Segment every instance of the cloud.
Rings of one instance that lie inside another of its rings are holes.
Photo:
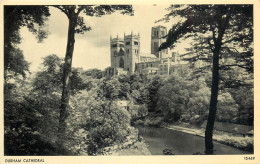
[[[48,8],[50,9],[51,16],[49,18],[48,22],[46,23],[50,32],[50,35],[56,35],[61,38],[67,37],[68,31],[68,21],[69,23],[67,16],[62,12],[58,9],[53,7]]]

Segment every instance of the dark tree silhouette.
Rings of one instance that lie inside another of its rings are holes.
[[[12,72],[16,75],[22,75],[24,78],[29,70],[29,64],[24,58],[23,53],[17,46],[21,41],[20,30],[23,26],[27,27],[29,31],[36,35],[38,41],[42,41],[45,37],[46,39],[48,32],[41,28],[43,27],[46,19],[50,16],[48,7],[44,6],[17,6],[11,5],[13,6],[5,6],[4,9],[4,69],[5,81],[8,77],[8,73]]]
[[[226,65],[225,67],[237,66],[245,69],[250,72],[253,72],[253,48],[252,44],[253,40],[253,5],[172,5],[168,8],[169,12],[161,21],[170,21],[170,17],[181,17],[183,21],[177,22],[168,33],[166,42],[162,44],[158,49],[161,50],[169,47],[174,48],[176,41],[182,38],[187,38],[191,37],[195,38],[193,46],[190,50],[194,53],[189,53],[189,61],[203,60],[212,63],[212,77],[211,94],[209,112],[205,135],[205,154],[213,154],[213,144],[212,140],[213,130],[216,115],[219,86],[219,81],[220,59],[226,54],[224,50],[229,51],[229,54],[234,57],[236,63],[231,65]]]

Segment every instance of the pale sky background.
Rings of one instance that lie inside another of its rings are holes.
[[[83,34],[76,34],[72,67],[81,67],[85,70],[93,68],[103,69],[110,66],[110,35],[115,38],[118,33],[118,35],[123,38],[124,33],[129,36],[132,30],[134,34],[140,33],[140,40],[141,52],[150,53],[151,35],[151,29],[153,26],[162,25],[167,27],[167,31],[172,26],[173,22],[166,23],[162,22],[158,23],[153,23],[157,20],[163,18],[167,11],[164,9],[170,6],[168,5],[134,5],[133,8],[135,11],[133,16],[123,15],[118,13],[114,13],[110,15],[106,15],[102,17],[91,17],[85,16],[84,20],[87,26],[91,26],[92,30],[88,31]],[[61,12],[56,8],[50,7],[50,11],[51,15],[46,23],[46,27],[49,32],[48,38],[43,41],[43,43],[38,43],[34,35],[25,28],[21,29],[22,42],[19,46],[23,51],[26,60],[31,63],[30,68],[32,72],[39,70],[42,62],[42,58],[51,54],[55,54],[63,58],[65,57],[66,45],[67,40],[68,20],[65,14]],[[179,52],[183,50],[183,48],[179,48]]]

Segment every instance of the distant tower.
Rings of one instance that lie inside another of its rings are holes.
[[[111,63],[111,67],[116,68],[123,68],[124,70],[125,66],[124,45],[124,41],[123,39],[118,37],[118,34],[117,37],[112,39],[111,35],[110,38],[110,53]]]
[[[138,35],[134,35],[132,31],[130,35],[128,35],[124,36],[125,50],[127,62],[126,66],[126,70],[130,73],[128,74],[133,74],[135,71],[135,64],[139,62],[140,48],[140,36],[138,32]]]
[[[166,41],[166,38],[162,38],[167,35],[167,28],[163,26],[159,25],[159,26],[152,27],[151,34],[151,54],[153,54],[160,59],[165,58],[169,57],[168,56],[168,50],[166,49],[159,52],[158,49],[161,44]]]

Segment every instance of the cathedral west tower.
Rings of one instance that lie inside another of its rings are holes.
[[[119,68],[124,70],[122,71],[127,71],[129,75],[130,74],[133,74],[135,71],[135,64],[139,62],[140,46],[140,35],[134,35],[133,32],[129,35],[124,35],[124,37],[123,39],[118,37],[118,36],[115,38],[110,37],[110,49],[111,67],[114,68]]]

